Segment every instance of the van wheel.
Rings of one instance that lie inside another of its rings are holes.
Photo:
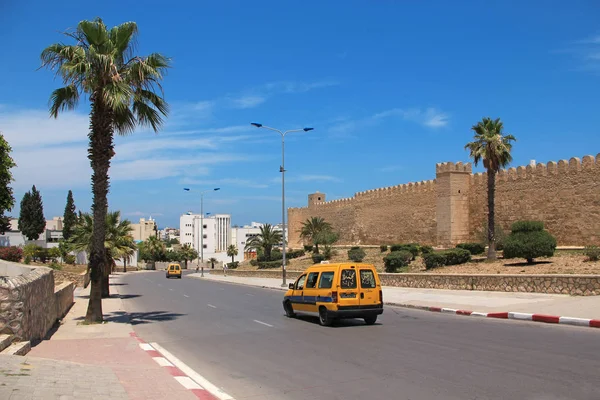
[[[288,301],[287,300],[284,304],[284,310],[287,318],[294,318],[296,315],[293,310],[293,308],[292,304]]]
[[[373,315],[375,316],[368,316],[364,318],[364,320],[367,325],[371,325],[375,324],[375,323],[377,319],[377,315]]]
[[[331,326],[332,324],[332,319],[328,316],[326,307],[320,307],[319,310],[319,319],[320,325],[325,326]]]

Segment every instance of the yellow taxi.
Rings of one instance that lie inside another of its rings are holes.
[[[182,271],[180,265],[177,263],[170,263],[167,268],[166,273],[166,278],[175,277],[181,279],[182,275]]]
[[[289,283],[289,290],[284,294],[283,307],[287,317],[293,318],[298,313],[304,313],[318,315],[320,324],[324,326],[330,326],[336,319],[357,318],[362,318],[367,325],[372,325],[376,322],[378,315],[383,314],[383,295],[380,280],[373,264],[345,262],[347,263],[322,263],[311,266],[293,283]]]

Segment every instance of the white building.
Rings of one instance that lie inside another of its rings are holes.
[[[214,257],[220,262],[229,262],[230,258],[227,255],[227,247],[232,243],[231,216],[228,214],[218,214],[202,217],[198,214],[185,214],[180,216],[180,245],[189,244],[200,254],[200,247],[202,242],[203,248],[203,255],[204,261]],[[201,240],[201,231],[204,236]],[[201,221],[204,228],[201,229]]]

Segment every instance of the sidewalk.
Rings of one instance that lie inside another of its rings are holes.
[[[36,346],[25,356],[8,356],[0,357],[0,399],[76,399],[147,400],[156,399],[193,400],[199,397],[192,391],[187,389],[166,369],[162,367],[140,345],[129,322],[118,293],[118,276],[111,276],[111,298],[102,300],[105,323],[93,325],[82,325],[87,306],[89,289],[77,289],[75,293],[75,303],[61,325],[49,340],[44,340]]]
[[[519,293],[453,290],[383,287],[384,303],[419,308],[442,308],[473,311],[481,313],[505,313],[509,312],[563,316],[596,320],[600,320],[600,296],[577,296],[531,293]],[[241,284],[281,290],[287,290],[287,288],[281,288],[281,279],[241,277],[212,275],[205,272],[205,278],[200,278],[200,274],[190,274],[189,277]]]

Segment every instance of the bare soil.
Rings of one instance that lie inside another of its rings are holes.
[[[594,262],[587,261],[587,257],[580,252],[574,251],[557,251],[554,257],[536,259],[534,264],[528,266],[524,259],[499,259],[489,263],[484,256],[475,256],[471,262],[465,264],[438,268],[433,270],[426,271],[425,266],[421,257],[417,257],[404,272],[415,273],[448,274],[600,274],[600,261]],[[389,252],[383,253],[377,248],[365,248],[366,256],[363,262],[373,264],[379,272],[384,272],[383,257]],[[294,271],[303,270],[314,263],[309,255],[289,260],[288,270]],[[348,262],[347,249],[336,249],[336,254],[330,262]],[[238,266],[238,270],[257,270],[257,267],[250,265],[248,260]]]

